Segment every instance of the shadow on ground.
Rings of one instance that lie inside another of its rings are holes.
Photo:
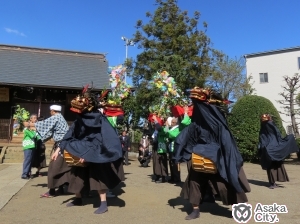
[[[269,187],[270,185],[268,182],[264,181],[249,179],[248,178],[248,182],[251,184],[259,186]]]
[[[200,212],[207,213],[209,213],[213,215],[225,217],[230,218],[232,218],[232,212],[228,209],[230,208],[223,207],[216,203],[206,203],[204,202],[200,207]],[[175,210],[175,206],[184,206],[180,208],[179,209],[183,212],[184,212],[188,214],[192,212],[193,209],[191,204],[186,200],[181,197],[179,197],[172,199],[168,200],[168,205],[174,208]]]
[[[229,208],[224,207],[216,203],[203,203],[200,207],[200,212],[209,213],[216,216],[220,216],[232,219],[232,213],[229,209]]]
[[[172,209],[175,209],[175,206],[184,206],[180,208],[179,209],[183,212],[189,213],[192,212],[192,208],[193,209],[190,203],[186,200],[185,200],[181,197],[176,197],[178,198],[169,199],[168,201],[168,205],[174,208]]]
[[[36,185],[32,185],[30,186],[36,187],[40,187],[47,188],[48,185],[46,184],[34,184]]]
[[[126,204],[125,201],[117,197],[121,195],[126,192],[121,188],[126,187],[126,184],[123,182],[121,182],[115,189],[111,190],[112,192],[116,197],[107,198],[107,203],[108,201],[109,206],[121,207],[125,207]],[[83,205],[88,205],[93,204],[93,207],[96,208],[100,206],[100,199],[97,191],[92,191],[84,193],[83,194]],[[74,195],[73,196],[64,201],[63,200],[61,204],[66,204],[70,202],[75,199],[74,194],[70,194],[70,195]],[[68,194],[64,194],[67,195],[69,195]]]

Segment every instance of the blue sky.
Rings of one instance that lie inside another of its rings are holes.
[[[0,15],[0,44],[4,44],[81,51],[88,52],[107,53],[110,66],[116,65],[125,62],[125,50],[124,41],[120,40],[122,35],[130,39],[135,32],[135,24],[138,19],[145,20],[145,15],[147,11],[153,12],[156,7],[153,0],[44,0],[1,0]],[[298,0],[179,0],[178,4],[182,10],[186,10],[192,15],[195,10],[200,11],[201,15],[200,21],[208,22],[208,35],[212,40],[214,48],[221,50],[232,58],[243,56],[244,54],[300,46],[300,25],[299,8],[300,4]],[[128,56],[134,58],[141,51],[136,47],[129,47]]]

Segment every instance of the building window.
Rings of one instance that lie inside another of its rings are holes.
[[[260,75],[260,83],[267,83],[268,81],[268,73],[262,73],[258,74]]]
[[[298,69],[300,69],[300,57],[298,57]]]

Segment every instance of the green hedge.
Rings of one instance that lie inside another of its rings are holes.
[[[252,162],[257,161],[257,147],[259,139],[260,123],[260,116],[265,113],[271,114],[274,121],[284,137],[286,133],[282,125],[282,121],[278,112],[274,106],[271,101],[263,97],[254,95],[249,95],[243,97],[236,102],[232,109],[231,114],[228,118],[228,123],[231,130],[237,142],[240,151],[245,161],[250,161]]]

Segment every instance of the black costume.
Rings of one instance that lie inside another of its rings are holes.
[[[44,143],[43,143],[41,139],[37,140],[36,138],[36,149],[34,150],[33,155],[31,167],[34,167],[38,169],[39,170],[43,168],[47,167],[46,164],[46,158],[45,153],[46,147]],[[37,171],[36,175],[37,175],[41,174]]]
[[[300,151],[293,135],[288,135],[285,137],[283,139],[279,130],[275,125],[271,119],[270,115],[264,114],[261,118],[261,127],[259,135],[259,139],[258,154],[261,159],[261,163],[262,169],[267,170],[268,178],[270,185],[271,190],[272,189],[278,186],[274,183],[277,181],[284,182],[289,181],[289,179],[283,163],[284,159],[288,157],[292,153]]]
[[[228,127],[226,119],[219,106],[213,102],[219,102],[222,104],[221,100],[210,101],[215,97],[210,90],[204,90],[196,87],[196,92],[200,95],[198,99],[192,98],[194,105],[192,119],[192,123],[179,134],[175,141],[175,145],[174,156],[175,162],[187,162],[189,172],[181,193],[184,198],[189,200],[193,205],[199,205],[204,197],[209,186],[209,180],[215,189],[222,199],[223,204],[228,205],[239,203],[248,202],[245,192],[250,192],[250,187],[243,170],[243,160],[232,135]],[[213,174],[193,171],[191,157],[192,153],[205,157],[213,161],[217,168],[217,173]],[[199,211],[194,210],[195,214],[191,214],[185,219],[191,219],[199,217]]]
[[[120,158],[122,157],[121,146],[117,144],[113,147],[115,143],[109,142],[110,140],[120,143],[118,137],[111,125],[108,122],[105,116],[97,112],[92,112],[83,114],[78,118],[76,120],[63,140],[60,145],[61,149],[64,149],[73,155],[82,158],[86,161],[87,165],[86,167],[81,167],[73,166],[71,171],[68,191],[75,194],[80,192],[87,185],[92,190],[101,191],[115,188],[122,181],[119,176],[119,168],[122,166]],[[111,134],[111,138],[102,133]],[[77,202],[73,202],[74,205],[78,205],[78,199]],[[79,204],[83,204],[81,200]],[[103,143],[107,140],[106,144]]]
[[[106,163],[115,161],[122,157],[122,150],[120,141],[115,130],[111,125],[105,116],[97,111],[82,114],[76,119],[63,139],[63,140],[59,147],[64,149],[73,155],[83,159],[88,162],[99,163]]]
[[[60,148],[75,156],[84,159],[87,166],[85,167],[72,166],[68,191],[77,194],[82,190],[86,182],[89,181],[90,190],[104,191],[106,190],[115,188],[121,181],[118,175],[121,164],[122,152],[121,144],[115,130],[108,121],[107,117],[98,111],[98,102],[91,93],[83,91],[83,95],[76,98],[71,102],[72,107],[71,110],[75,112],[79,113],[78,117],[74,122],[60,144]],[[106,201],[101,201],[101,205],[95,212],[97,215],[107,211]],[[80,196],[66,206],[82,205],[81,197]],[[84,101],[90,104],[85,105]],[[100,208],[105,204],[104,209]]]
[[[42,175],[40,173],[41,168],[42,169],[47,167],[46,162],[46,154],[45,156],[46,147],[42,140],[36,138],[36,149],[34,153],[31,166],[37,168],[36,176]],[[44,120],[44,118],[39,116],[38,121],[40,121]]]

